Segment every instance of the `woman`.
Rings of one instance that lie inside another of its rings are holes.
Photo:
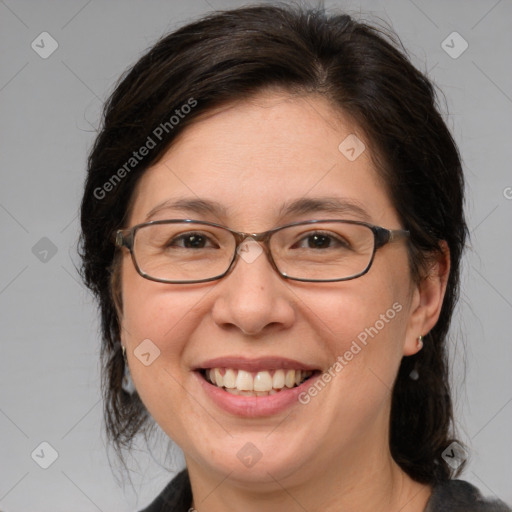
[[[475,487],[454,478],[463,467],[463,450],[453,437],[453,421],[445,348],[447,333],[458,292],[460,261],[467,231],[463,211],[463,176],[457,147],[437,110],[432,83],[409,63],[394,39],[345,15],[329,16],[320,10],[264,6],[219,12],[180,29],[159,41],[121,80],[105,108],[103,127],[91,152],[81,214],[83,277],[99,299],[102,315],[106,430],[119,452],[154,421],[184,451],[186,466],[145,511],[305,510],[369,511],[511,510],[501,502],[484,500]]]

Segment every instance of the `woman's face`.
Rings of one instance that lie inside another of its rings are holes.
[[[345,282],[311,283],[286,280],[275,273],[264,252],[252,258],[239,258],[232,272],[219,281],[195,284],[164,284],[144,279],[137,273],[127,251],[122,260],[123,343],[126,347],[131,375],[142,401],[161,428],[184,450],[189,470],[206,471],[253,485],[273,481],[304,482],[313,474],[364,460],[367,465],[387,448],[391,390],[402,357],[416,352],[416,340],[424,326],[417,317],[421,302],[418,289],[411,280],[405,242],[399,241],[380,248],[367,275]],[[128,226],[146,222],[148,214],[164,201],[196,200],[196,206],[159,208],[149,220],[190,219],[212,221],[239,231],[256,233],[296,221],[327,218],[358,220],[393,229],[402,228],[387,191],[371,164],[368,146],[354,161],[349,142],[338,146],[353,132],[363,141],[362,133],[319,96],[298,98],[275,92],[224,108],[189,127],[156,165],[148,169],[138,184]],[[252,379],[269,380],[256,373],[268,371],[272,378],[279,369],[276,385],[288,369],[319,371],[299,388],[285,389],[268,396],[237,396],[206,382],[199,369],[218,367],[222,376],[229,369],[250,371]],[[286,213],[290,203],[307,199],[339,201],[339,212],[313,205],[301,214]],[[197,209],[197,200],[219,205],[222,209]]]

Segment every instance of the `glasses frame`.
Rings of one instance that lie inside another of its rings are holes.
[[[402,229],[389,229],[361,221],[333,219],[328,219],[300,221],[280,226],[264,232],[256,233],[250,233],[240,232],[219,224],[207,221],[201,221],[189,219],[169,219],[152,221],[138,224],[130,228],[116,230],[113,235],[114,242],[117,247],[128,249],[135,268],[142,277],[152,281],[169,284],[189,284],[209,282],[221,279],[230,273],[238,259],[239,253],[238,248],[247,238],[251,238],[255,241],[263,243],[267,257],[273,269],[282,277],[286,279],[304,282],[335,282],[352,280],[367,274],[373,263],[377,250],[387,244],[410,236],[410,231]],[[374,238],[374,246],[370,260],[366,268],[361,272],[352,276],[334,279],[307,279],[291,277],[279,270],[273,258],[269,244],[269,240],[273,234],[286,228],[301,225],[311,225],[325,222],[332,222],[364,226],[372,231]],[[207,225],[223,229],[231,233],[235,239],[234,255],[226,271],[214,277],[205,279],[180,281],[155,278],[145,273],[139,266],[134,253],[134,242],[137,231],[146,226],[161,224],[171,224],[173,223],[182,223]]]

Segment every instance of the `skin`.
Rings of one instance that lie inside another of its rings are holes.
[[[126,250],[121,263],[123,343],[126,347],[132,379],[143,402],[157,423],[183,449],[191,480],[195,508],[200,511],[304,511],[423,511],[432,489],[411,480],[391,458],[388,443],[391,390],[402,357],[418,352],[417,337],[433,328],[440,311],[449,269],[447,252],[432,264],[429,276],[417,283],[409,276],[406,244],[402,240],[379,249],[368,274],[347,282],[305,283],[283,279],[272,269],[264,254],[250,264],[240,259],[231,274],[216,282],[182,285],[156,283],[139,276]],[[358,128],[319,96],[293,96],[281,91],[266,92],[251,99],[219,109],[187,128],[159,162],[147,170],[138,183],[126,228],[142,222],[155,206],[168,199],[191,197],[218,201],[227,208],[224,216],[168,209],[158,212],[151,220],[185,218],[217,222],[240,231],[259,232],[294,221],[333,217],[322,211],[292,218],[279,216],[279,207],[286,201],[309,197],[335,196],[352,200],[364,208],[372,224],[396,230],[403,227],[370,158],[370,145]],[[271,417],[248,419],[226,413],[209,400],[190,370],[203,360],[228,355],[290,357],[326,370],[348,349],[358,334],[378,320],[396,302],[403,308],[308,405],[297,404]],[[337,148],[351,132],[365,142],[367,149],[351,163]],[[132,352],[147,337],[160,348],[160,356],[149,366],[142,365]],[[261,460],[249,469],[235,455],[249,441],[263,454]],[[352,212],[336,217],[362,220]]]

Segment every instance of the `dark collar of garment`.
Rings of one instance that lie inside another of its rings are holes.
[[[512,512],[511,508],[501,501],[484,499],[476,487],[462,480],[449,480],[433,486],[433,491],[424,512]],[[191,509],[192,495],[187,469],[184,469],[169,483],[158,497],[146,508],[140,512],[187,512]]]

